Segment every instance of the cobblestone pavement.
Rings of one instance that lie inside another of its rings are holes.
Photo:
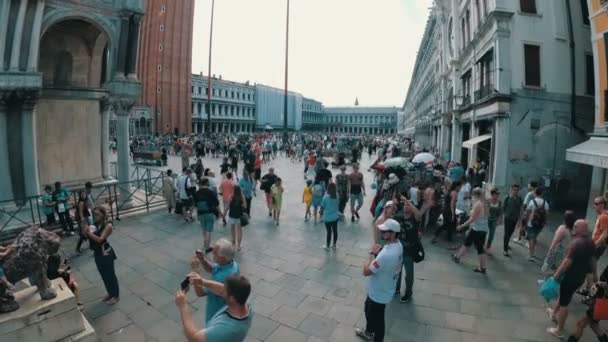
[[[354,326],[364,326],[363,304],[366,294],[366,282],[362,274],[362,265],[367,256],[371,238],[371,218],[367,209],[372,196],[368,194],[360,223],[347,221],[339,224],[338,250],[326,252],[321,247],[325,237],[324,225],[304,222],[301,192],[303,187],[302,166],[281,158],[264,166],[264,172],[270,164],[283,179],[286,188],[281,225],[277,227],[271,224],[262,195],[254,198],[252,223],[245,229],[243,249],[238,257],[242,271],[252,282],[253,323],[247,341],[328,342],[359,341],[353,332]],[[504,258],[501,252],[490,258],[487,276],[472,272],[477,259],[472,249],[459,266],[451,262],[446,244],[431,245],[425,235],[426,260],[415,266],[414,298],[410,303],[400,304],[397,298],[387,307],[387,341],[468,341],[550,341],[554,339],[545,333],[549,321],[536,287],[540,265],[527,261],[525,248],[515,245],[512,260]],[[111,308],[100,301],[106,294],[90,253],[77,257],[72,253],[76,239],[68,239],[63,246],[64,253],[72,259],[74,274],[82,289],[84,312],[104,341],[183,341],[180,319],[174,303],[174,296],[180,282],[188,271],[192,252],[202,244],[202,233],[197,223],[184,223],[182,219],[158,209],[154,212],[126,217],[115,223],[116,230],[110,240],[118,255],[116,268],[121,288],[121,301]],[[192,313],[199,325],[203,323],[205,301],[189,293]],[[574,299],[567,329],[572,329],[583,308],[579,299]],[[228,236],[228,229],[217,223],[213,238]],[[498,227],[495,246],[499,253],[502,246],[502,227]],[[217,168],[220,160],[207,158],[204,166]],[[588,330],[583,341],[596,341]],[[543,234],[545,245],[551,234],[546,230]],[[170,163],[176,171],[178,159],[171,159]],[[371,174],[365,173],[369,193]],[[370,162],[365,155],[362,167]]]

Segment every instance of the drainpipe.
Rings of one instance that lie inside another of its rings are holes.
[[[570,56],[571,90],[571,106],[570,121],[571,127],[580,133],[585,136],[586,132],[576,125],[576,119],[575,115],[576,107],[576,75],[575,52],[575,47],[573,27],[572,15],[571,11],[570,0],[565,0],[566,6],[566,11],[568,24],[569,38]]]

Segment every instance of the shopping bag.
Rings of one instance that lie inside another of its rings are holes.
[[[559,294],[559,284],[555,281],[553,277],[550,277],[544,281],[541,286],[539,291],[541,295],[545,300],[546,302],[550,302],[552,300],[557,298]]]

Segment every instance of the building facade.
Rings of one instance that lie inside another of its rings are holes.
[[[321,102],[311,99],[307,98],[303,98],[302,105],[302,130],[309,131],[324,131],[324,115],[323,106]]]
[[[285,97],[285,90],[263,85],[255,84],[256,128],[260,130],[269,128],[276,129],[284,129]],[[289,91],[287,98],[287,129],[298,131],[302,129],[303,98],[301,94]]]
[[[325,107],[323,111],[324,113],[325,131],[329,133],[369,134],[395,134],[397,131],[397,121],[399,109],[396,107],[356,107]]]
[[[594,75],[588,71],[593,49],[588,38],[590,31],[586,2],[582,1],[437,0],[431,12],[416,63],[414,74],[403,108],[405,117],[403,133],[412,135],[425,147],[439,151],[444,158],[459,161],[467,165],[483,160],[488,166],[490,183],[501,188],[515,182],[523,184],[542,178],[550,185],[555,180],[569,179],[572,190],[580,189],[586,178],[580,176],[584,169],[565,160],[565,150],[581,141],[592,127],[594,96]]]
[[[595,124],[592,132],[586,141],[567,150],[566,156],[567,160],[584,165],[592,169],[592,174],[587,205],[587,216],[590,222],[594,222],[596,216],[593,205],[594,198],[608,192],[608,82],[608,0],[588,0],[587,4],[590,11],[589,15],[591,28],[591,40],[593,48],[593,66],[589,68],[594,70],[595,78],[594,88],[595,92]]]
[[[182,134],[190,133],[192,128],[191,95],[191,70],[194,0],[181,0],[177,1],[161,0],[147,0],[140,38],[140,57],[138,63],[138,74],[141,75],[142,93],[137,105],[151,108],[153,117],[153,128],[152,132]]]
[[[208,86],[209,77],[201,74],[197,75],[192,75],[192,130],[194,133],[213,132],[250,132],[254,130],[256,122],[256,91],[255,87],[246,83],[241,83],[223,80],[215,77],[211,77],[211,128],[209,131]]]
[[[0,4],[0,190],[0,200],[22,199],[40,194],[42,186],[58,181],[65,183],[101,182],[111,180],[109,160],[109,114],[112,109],[117,114],[118,159],[118,176],[121,181],[129,181],[129,134],[128,127],[129,113],[140,93],[140,86],[136,68],[140,22],[143,14],[143,0],[106,1],[46,0],[2,0]]]

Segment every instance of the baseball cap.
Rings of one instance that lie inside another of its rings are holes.
[[[378,226],[379,230],[384,232],[385,231],[391,231],[397,233],[399,233],[401,230],[400,224],[396,221],[392,219],[388,219],[382,224]]]

